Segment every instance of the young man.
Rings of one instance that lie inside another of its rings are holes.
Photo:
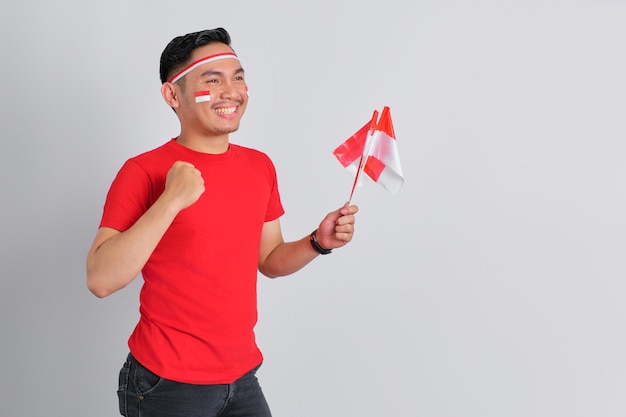
[[[162,53],[160,68],[162,96],[180,120],[180,134],[163,145],[128,160],[119,171],[108,192],[99,229],[87,257],[87,286],[97,297],[104,297],[126,286],[141,273],[144,280],[140,296],[140,319],[128,342],[130,353],[120,372],[119,391],[120,413],[125,416],[199,416],[262,417],[271,415],[254,373],[263,361],[253,331],[257,317],[256,290],[257,270],[271,278],[294,273],[318,256],[348,243],[352,238],[357,207],[348,205],[327,214],[312,234],[292,242],[283,241],[279,219],[283,212],[273,163],[264,153],[230,143],[229,134],[237,130],[248,100],[244,71],[230,44],[230,37],[224,29],[218,28],[180,36],[171,41]]]

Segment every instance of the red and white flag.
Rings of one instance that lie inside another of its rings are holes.
[[[207,102],[211,100],[210,90],[205,90],[203,91],[199,91],[195,93],[195,99],[196,103],[198,103]]]
[[[385,106],[378,119],[378,112],[374,111],[371,121],[366,124],[353,135],[335,149],[333,153],[338,160],[346,169],[355,174],[355,179],[350,198],[351,199],[355,187],[359,181],[359,177],[361,170],[375,182],[394,194],[400,189],[404,182],[396,140],[389,107]]]

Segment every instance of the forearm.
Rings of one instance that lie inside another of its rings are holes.
[[[162,237],[179,211],[163,201],[157,201],[134,225],[124,232],[106,236],[106,229],[101,242],[95,242],[87,258],[87,286],[97,297],[104,297],[126,286],[136,278],[156,247]]]
[[[298,271],[314,259],[319,255],[312,247],[309,241],[309,235],[299,240],[290,242],[284,242],[275,247],[273,251],[266,257],[264,262],[259,267],[260,272],[271,278],[289,275]]]

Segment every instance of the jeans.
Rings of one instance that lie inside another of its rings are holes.
[[[119,374],[119,385],[118,394],[120,415],[128,417],[271,417],[271,413],[255,374],[260,365],[253,369],[231,384],[214,384],[201,385],[181,383],[162,378],[141,365],[130,353]]]

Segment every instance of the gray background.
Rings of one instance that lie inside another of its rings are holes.
[[[178,133],[178,121],[159,96],[158,59],[163,47],[176,35],[221,25],[229,30],[247,72],[251,98],[242,126],[231,141],[263,150],[275,160],[286,214],[282,220],[285,237],[291,241],[310,232],[325,214],[346,201],[352,181],[330,152],[367,121],[374,109],[390,105],[407,183],[395,197],[371,182],[358,189],[354,201],[360,208],[355,239],[349,246],[317,261],[293,276],[276,280],[260,279],[258,340],[267,360],[259,375],[275,416],[477,416],[622,416],[626,415],[625,250],[626,169],[624,116],[626,109],[626,5],[622,0],[516,1],[324,1],[307,2],[119,1],[4,1],[0,7],[1,151],[0,411],[3,416],[117,416],[117,373],[126,353],[126,340],[137,320],[139,282],[101,301],[85,289],[84,258],[95,234],[108,185],[126,158],[159,145]]]

